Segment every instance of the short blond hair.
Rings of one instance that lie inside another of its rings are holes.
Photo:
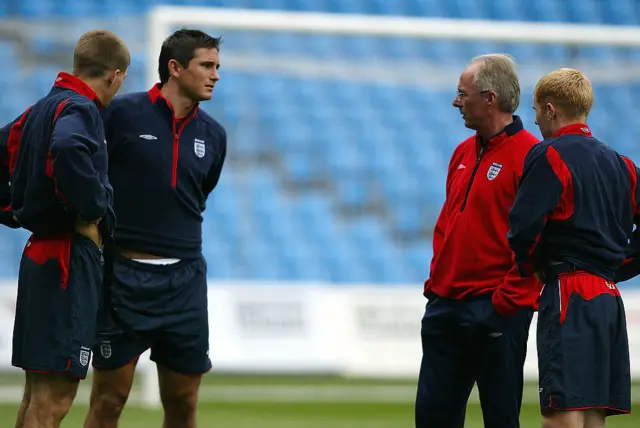
[[[474,81],[477,92],[492,91],[496,92],[499,109],[506,113],[514,113],[518,108],[520,101],[520,85],[517,73],[515,60],[507,54],[494,53],[477,56],[470,61],[469,65],[476,65]]]
[[[538,104],[551,103],[569,118],[574,119],[587,118],[593,105],[594,99],[593,89],[590,81],[583,73],[577,70],[568,68],[562,68],[553,71],[542,78],[537,84],[534,91],[534,102]]]
[[[79,38],[74,50],[74,62],[73,67],[75,75],[91,78],[101,77],[105,74],[114,70],[126,71],[130,64],[131,60],[130,53],[125,43],[115,34],[106,30],[93,30],[85,33]]]

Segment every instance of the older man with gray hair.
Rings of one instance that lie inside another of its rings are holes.
[[[535,278],[520,278],[507,239],[509,210],[515,198],[526,155],[531,147],[538,142],[536,137],[524,129],[521,119],[514,114],[520,103],[520,86],[513,59],[504,54],[490,54],[474,58],[461,74],[453,106],[459,109],[466,127],[475,130],[476,134],[464,141],[455,149],[449,165],[446,186],[446,199],[434,231],[430,277],[424,283],[424,294],[428,301],[423,319],[421,336],[423,353],[417,391],[415,414],[415,428],[463,428],[467,401],[475,383],[478,387],[486,428],[519,428],[519,416],[522,398],[523,371],[530,325],[541,287]]]

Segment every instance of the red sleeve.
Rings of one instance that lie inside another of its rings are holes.
[[[449,207],[448,198],[450,193],[452,176],[457,167],[460,163],[460,159],[462,155],[464,143],[457,147],[452,156],[449,164],[446,183],[446,198],[434,228],[432,241],[433,249],[433,255],[430,266],[430,273],[433,270],[435,263],[444,243],[445,233],[448,223]],[[425,282],[425,291],[428,287],[430,282],[430,277]]]

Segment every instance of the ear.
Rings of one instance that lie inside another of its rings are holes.
[[[168,68],[170,76],[177,77],[175,78],[179,77],[180,72],[183,68],[181,64],[177,61],[175,59],[171,59],[168,63]]]
[[[121,73],[122,72],[118,69],[114,70],[113,70],[108,74],[107,79],[108,86],[112,86],[116,80],[117,78]]]
[[[487,92],[486,93],[486,105],[489,106],[490,106],[496,103],[497,101],[497,95],[495,91],[489,91]]]
[[[545,114],[550,120],[554,119],[557,115],[557,110],[554,105],[550,103],[546,103],[545,106]]]

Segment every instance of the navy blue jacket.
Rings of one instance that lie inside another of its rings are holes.
[[[632,233],[638,200],[637,169],[630,160],[621,156],[608,146],[593,138],[587,125],[577,124],[562,128],[550,139],[545,140],[532,148],[526,157],[524,169],[516,198],[509,215],[510,229],[508,237],[521,276],[532,275],[536,270],[545,268],[552,261],[570,263],[583,270],[608,280],[620,280],[617,275],[618,269],[626,259],[629,239]]]
[[[103,127],[99,109],[101,105],[94,91],[81,80],[67,73],[59,73],[52,90],[18,118],[0,130],[0,209],[3,213],[0,217],[0,222],[11,227],[21,226],[39,236],[57,235],[73,232],[78,217],[89,222],[104,218],[103,224],[110,229],[115,221],[111,207],[112,190],[108,181],[107,170],[108,160]],[[19,225],[13,220],[14,215],[18,219]]]
[[[147,92],[132,93],[116,97],[103,112],[109,159],[109,177],[115,193],[114,207],[118,220],[115,233],[116,246],[165,257],[186,259],[200,257],[202,249],[202,215],[208,195],[217,184],[226,155],[226,133],[222,126],[197,106],[182,120],[175,120],[171,105],[162,97],[159,84]]]

